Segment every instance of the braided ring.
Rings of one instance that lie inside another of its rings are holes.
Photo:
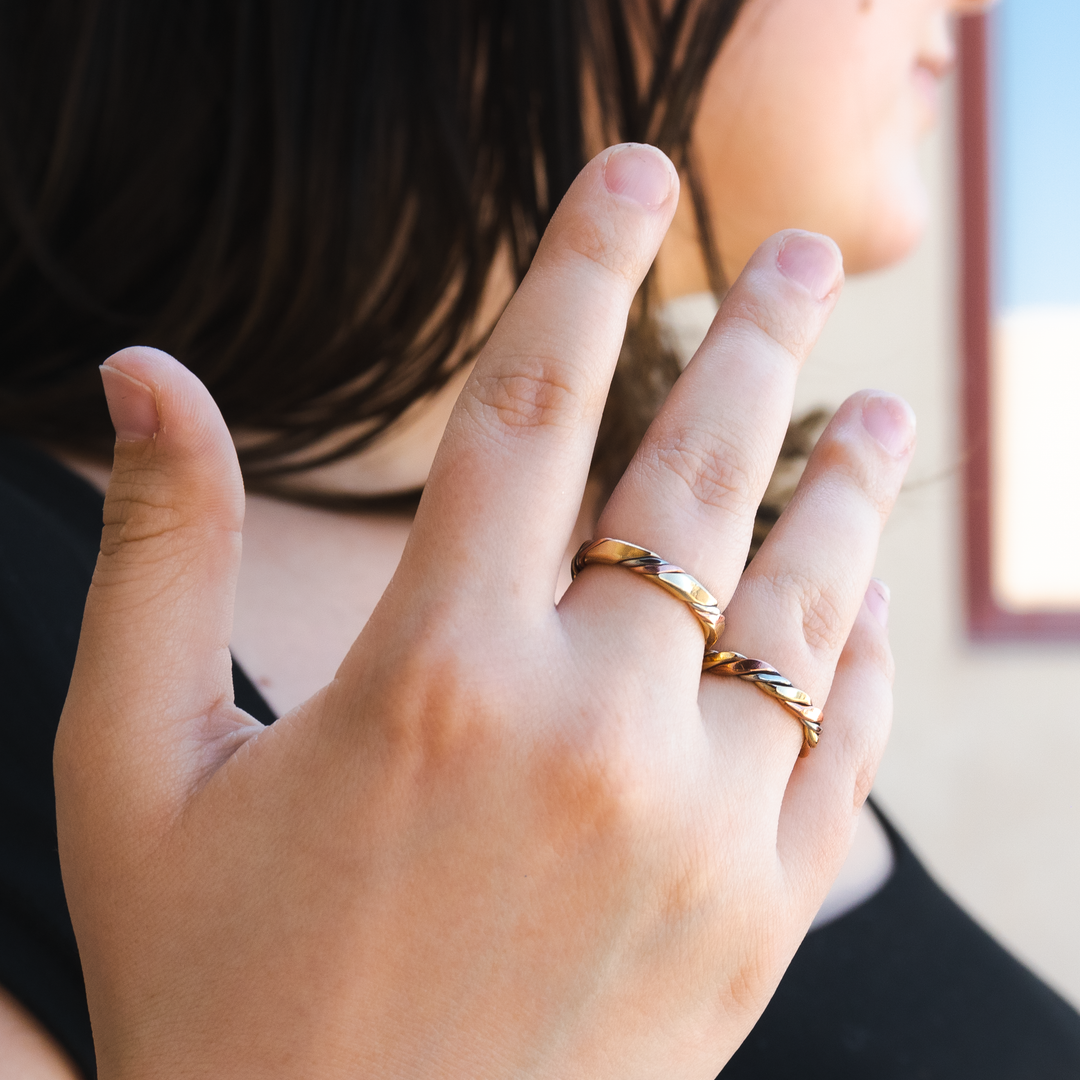
[[[619,566],[644,576],[684,603],[690,608],[701,625],[705,635],[705,650],[707,655],[713,649],[723,631],[725,621],[716,598],[693,577],[681,568],[667,562],[654,552],[627,542],[611,538],[603,538],[582,544],[571,565],[572,579],[586,566],[592,564]]]
[[[763,692],[774,698],[797,717],[803,728],[803,746],[800,752],[800,757],[804,756],[818,744],[822,728],[822,710],[813,706],[812,701],[806,693],[794,687],[792,683],[771,666],[763,661],[749,658],[736,652],[707,651],[701,669],[719,674],[739,677],[751,683]]]
[[[749,658],[740,653],[719,651],[714,648],[724,629],[725,621],[717,600],[694,577],[650,550],[613,538],[604,538],[582,544],[571,564],[572,579],[588,564],[619,566],[644,576],[687,605],[701,624],[706,639],[702,670],[744,679],[779,702],[801,722],[804,742],[799,756],[804,756],[818,744],[821,732],[822,710],[813,706],[811,698],[764,661]]]

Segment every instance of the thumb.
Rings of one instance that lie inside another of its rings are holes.
[[[112,474],[105,501],[101,550],[89,592],[74,670],[58,733],[55,760],[59,813],[120,812],[121,805],[149,810],[148,802],[175,808],[196,781],[228,756],[237,739],[255,723],[233,707],[229,645],[244,506],[243,483],[229,432],[210,394],[196,377],[168,355],[149,348],[129,348],[110,357],[100,369],[117,437]]]

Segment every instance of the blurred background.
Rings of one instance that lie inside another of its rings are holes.
[[[1001,641],[974,641],[969,631],[965,587],[964,476],[965,446],[959,91],[954,77],[941,126],[926,148],[923,163],[932,195],[932,223],[920,250],[899,269],[849,280],[840,304],[801,381],[800,405],[836,404],[858,387],[874,386],[901,393],[919,415],[919,447],[909,478],[884,537],[877,572],[892,588],[890,631],[898,668],[893,736],[874,791],[940,882],[997,937],[1068,999],[1080,1005],[1080,641],[1025,632],[1021,621]],[[1076,382],[1080,343],[1075,336],[1055,356],[1015,357],[999,351],[990,359],[998,390],[994,405],[999,509],[1003,481],[1019,485],[1030,525],[1018,563],[1039,566],[1040,582],[1061,580],[1059,607],[1068,608],[1080,561],[1080,540],[1067,519],[1080,503],[1080,410],[1068,384]],[[1070,243],[1080,212],[1079,184],[1062,188],[1070,203],[1064,216],[1038,234],[1044,246],[1065,253],[1074,277],[1080,277],[1077,247]],[[1047,85],[1066,123],[1053,128],[1059,151],[1076,159],[1080,146],[1080,96],[1064,96],[1060,79]],[[1028,11],[1068,17],[1049,22],[1060,42],[1080,27],[1080,6],[1073,0],[1030,0]],[[990,152],[1001,162],[1033,150],[1015,143],[1025,119],[1012,116],[1013,132],[991,125]],[[1001,477],[1012,455],[1000,445],[1005,437],[1028,450],[1038,472]],[[994,281],[992,295],[1000,310],[1025,286]],[[1061,163],[1028,159],[1029,170],[1061,183]],[[991,198],[998,233],[1008,228],[1006,195],[999,190]],[[1007,608],[1016,573],[999,567],[998,600]],[[1016,60],[991,83],[991,105],[1007,77],[1017,82]],[[1013,181],[1008,194],[1016,202],[1037,197]],[[1074,83],[1080,78],[1073,52],[1061,75]],[[1031,371],[1039,360],[1059,364],[1057,370]],[[997,19],[1019,10],[1019,3],[1007,1]],[[1080,300],[1058,295],[1057,308]],[[997,311],[999,324],[1012,316],[1009,309]]]
[[[931,227],[916,254],[895,270],[849,278],[841,300],[801,379],[795,411],[838,406],[850,393],[868,386],[900,393],[915,407],[919,426],[918,453],[881,545],[877,574],[892,587],[890,630],[897,668],[895,726],[874,794],[942,885],[993,934],[1076,1006],[1080,1007],[1080,235],[1080,9],[1075,0],[1002,0],[990,18],[971,20],[963,28],[962,68],[947,86],[942,123],[924,149],[922,164],[931,194]],[[707,328],[716,303],[705,294],[675,301],[667,311],[676,348],[688,359]]]

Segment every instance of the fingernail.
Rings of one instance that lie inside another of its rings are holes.
[[[872,577],[865,595],[865,603],[872,614],[882,627],[887,627],[891,594],[889,587],[881,580]]]
[[[906,402],[896,396],[872,396],[864,403],[862,416],[865,428],[890,454],[900,458],[910,450],[914,440],[916,422],[914,413]]]
[[[106,364],[99,367],[109,411],[117,439],[121,441],[138,441],[150,438],[158,432],[160,424],[155,395],[150,387],[117,369]]]
[[[837,245],[824,236],[808,233],[795,233],[787,236],[781,244],[777,257],[778,266],[783,275],[805,288],[813,298],[820,301],[826,298],[838,284],[842,270],[842,257]]]
[[[642,144],[628,144],[617,148],[608,156],[604,165],[604,178],[609,190],[633,200],[649,210],[655,210],[665,202],[671,193],[674,175],[672,166],[665,156],[656,148]]]

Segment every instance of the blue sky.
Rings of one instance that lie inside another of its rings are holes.
[[[1036,303],[1080,304],[1080,0],[1004,0],[995,13],[993,64],[997,127],[995,133],[995,185],[997,249],[997,292],[999,306],[1012,307]]]

